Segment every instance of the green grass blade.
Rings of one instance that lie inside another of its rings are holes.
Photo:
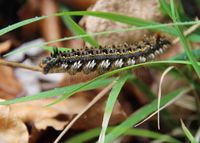
[[[173,63],[179,64],[190,65],[191,63],[187,61],[175,61],[169,60],[171,61],[160,61],[148,62],[135,65],[122,68],[112,71],[111,71],[99,76],[96,78],[90,81],[83,85],[84,86],[79,87],[70,93],[66,94],[65,94],[61,97],[52,103],[47,106],[49,106],[53,105],[57,103],[66,99],[80,90],[86,86],[90,84],[96,80],[104,79],[118,73],[134,68],[142,66],[157,65],[161,66],[161,64],[175,64]]]
[[[160,6],[162,10],[170,16],[171,16],[170,5],[165,1],[167,0],[159,0]]]
[[[151,103],[141,108],[130,116],[130,117],[118,126],[111,131],[107,136],[106,134],[106,138],[105,142],[108,143],[112,142],[113,140],[117,138],[125,132],[130,128],[138,123],[149,116],[149,115],[157,110],[157,100],[156,100]],[[163,106],[166,105],[166,104],[174,99],[179,97],[190,90],[192,89],[186,88],[182,88],[177,90],[176,90],[165,96],[161,98],[161,104],[159,105]]]
[[[110,20],[124,23],[136,26],[140,26],[155,25],[160,24],[161,23],[151,21],[147,21],[143,19],[131,17],[114,13],[107,12],[83,11],[77,11],[75,12],[65,12],[57,13],[51,16],[66,16],[64,15],[73,16],[82,16],[86,15],[89,16],[94,16],[103,18],[108,19]],[[9,26],[0,30],[0,36],[9,32],[17,28],[21,27],[30,23],[34,22],[50,17],[50,16],[40,16],[42,17],[37,17],[22,21],[15,24]],[[174,29],[175,28],[170,27],[167,27],[163,28],[158,28],[157,30],[173,34],[173,35],[177,35],[177,34]],[[185,24],[190,24],[188,25],[199,23],[196,21],[191,21],[189,22],[185,22]]]
[[[166,24],[152,25],[145,26],[139,27],[133,27],[124,29],[120,29],[107,31],[92,33],[91,34],[90,32],[90,36],[107,35],[105,34],[118,33],[131,31],[138,30],[142,30],[147,29],[151,30],[159,28],[164,28],[169,26],[182,25],[189,25],[198,23],[197,21],[194,21],[190,22],[182,22],[170,24]],[[45,42],[42,44],[35,45],[26,47],[19,49],[17,49],[8,53],[9,54],[4,55],[4,57],[14,54],[18,53],[19,52],[23,52],[29,50],[29,49],[34,47],[38,47],[50,44],[63,41],[77,39],[87,37],[89,36],[88,34],[84,34],[86,35],[80,35],[76,36],[66,37],[59,39],[46,42]],[[200,39],[200,36],[195,35],[197,36],[195,37]]]
[[[108,97],[108,101],[107,99],[104,115],[103,118],[102,127],[101,134],[100,132],[98,143],[104,143],[106,131],[108,126],[111,115],[115,104],[118,96],[123,86],[129,77],[127,76],[129,75],[122,75],[117,81],[115,85],[113,87]]]
[[[197,143],[197,142],[191,133],[187,128],[181,119],[181,125],[184,132],[187,137],[191,143]]]
[[[53,102],[47,105],[47,106],[51,106],[64,100],[65,100],[76,93],[82,91],[85,87],[90,86],[94,84],[94,82],[99,81],[100,81],[100,82],[104,80],[104,78],[96,78],[92,80],[84,83],[83,85],[77,87],[69,92],[65,92],[62,96]]]
[[[132,129],[128,129],[123,135],[136,136],[146,138],[144,137],[168,143],[181,143],[180,141],[174,138],[167,135],[166,135],[151,131],[142,129],[136,129],[136,128],[134,129],[130,128]],[[101,129],[97,128],[93,129],[92,129],[88,131],[87,131],[75,136],[64,142],[65,143],[81,143],[86,142],[98,136],[100,132]],[[113,127],[109,127],[108,130],[109,133],[112,129],[114,129]]]
[[[59,88],[58,88],[51,90],[39,93],[31,96],[27,96],[19,98],[13,99],[14,100],[9,100],[1,102],[0,101],[0,105],[15,104],[13,103],[25,102],[35,100],[47,98],[51,98],[52,97],[61,95],[65,94],[69,94],[76,89],[83,86],[84,85],[85,85],[85,83],[81,83],[79,84],[73,85],[65,87]],[[115,78],[109,78],[111,79],[97,80],[92,83],[94,84],[91,84],[87,86],[87,85],[79,91],[83,91],[95,89],[101,87],[103,87],[107,85],[112,82]]]
[[[175,26],[177,32],[180,38],[180,42],[181,42],[188,57],[188,58],[192,64],[192,65],[198,76],[200,79],[200,66],[198,64],[196,59],[193,55],[191,51],[191,47],[189,43],[188,44],[188,40],[185,37],[183,33],[182,27],[178,26]],[[179,21],[179,16],[177,12],[175,7],[174,2],[173,0],[170,0],[170,3],[172,15],[173,22],[175,22]]]
[[[78,15],[76,16],[86,15],[98,17],[107,19],[109,20],[123,23],[136,26],[142,26],[153,25],[160,24],[160,23],[152,21],[149,21],[142,19],[119,14],[108,12],[92,11],[79,11],[75,12],[66,12],[54,14],[57,16],[68,15]],[[169,33],[174,35],[175,34],[176,34],[173,28],[171,27],[167,27],[165,28],[158,28],[157,30]]]
[[[90,81],[83,85],[84,86],[79,87],[69,94],[65,94],[60,98],[51,104],[50,105],[56,104],[57,103],[61,101],[66,99],[77,92],[83,88],[87,85],[92,84],[95,80],[104,79],[118,73],[128,70],[139,67],[144,66],[155,66],[159,65],[159,66],[171,64],[177,64],[190,65],[192,64],[188,61],[183,61],[173,60],[175,61],[170,60],[168,61],[154,61],[150,62],[142,63],[135,65],[130,66],[122,68],[112,71],[111,71],[99,76],[96,78]],[[198,64],[200,64],[199,62]]]
[[[29,50],[31,48],[36,47],[40,47],[45,45],[52,44],[57,42],[61,42],[63,41],[77,39],[84,38],[89,36],[88,34],[84,34],[82,35],[74,36],[61,38],[59,39],[46,42],[45,42],[42,44],[35,45],[21,48],[10,52],[5,55],[4,56],[4,57],[9,56],[15,54],[19,52],[23,52]],[[162,24],[158,25],[150,25],[139,27],[135,27],[123,29],[112,30],[108,31],[98,32],[94,33],[90,33],[91,36],[106,35],[106,34],[117,33],[132,31],[137,30],[151,29],[162,28],[169,26],[168,24]]]
[[[75,86],[74,88],[72,84],[72,88],[73,87],[71,90],[64,90],[67,92],[63,92],[64,96],[61,97],[62,100],[66,99],[77,92],[82,91],[85,87],[92,86],[95,81],[101,85],[100,83],[102,82],[107,78],[115,74],[131,69],[143,66],[157,66],[157,65],[161,66],[171,64],[177,64],[190,65],[192,64],[188,61],[172,60],[169,61],[160,61],[148,62],[135,65],[126,67],[112,71],[111,71],[100,76],[94,79],[83,84],[81,84],[77,86],[73,85]],[[48,94],[47,95],[48,91],[44,92],[46,93],[41,92],[42,96],[41,98],[39,94],[38,93],[36,97],[29,97],[29,96],[18,98],[13,100],[3,101],[5,102],[0,102],[0,105],[7,104],[11,104],[15,103],[28,101],[38,99],[47,98],[52,97],[58,95],[56,94],[52,94],[54,95]],[[69,89],[71,87],[70,85]],[[200,64],[199,62],[198,64]],[[68,88],[67,86],[66,88]],[[96,81],[97,80],[99,81]]]
[[[153,139],[160,142],[164,142],[175,143],[181,143],[180,141],[174,138],[167,135],[162,134],[155,132],[147,130],[141,129],[128,129],[125,133],[124,135],[128,135],[141,137],[145,137]]]
[[[37,17],[28,19],[17,23],[4,28],[0,30],[0,36],[1,36],[11,31],[23,26],[37,21],[47,18],[49,16],[40,16],[42,17]]]
[[[85,34],[76,36],[66,37],[59,39],[54,40],[46,42],[42,43],[44,44],[33,45],[35,46],[30,46],[18,49],[15,50],[10,52],[5,55],[4,56],[4,57],[21,52],[29,50],[29,49],[34,47],[38,47],[50,44],[57,42],[59,42],[69,40],[81,38],[84,38],[90,36],[104,35],[105,34],[118,33],[132,31],[137,30],[141,30],[145,29],[156,30],[157,28],[158,32],[160,29],[166,29],[166,31],[164,31],[170,33],[170,29],[167,28],[173,28],[169,26],[182,25],[190,25],[199,23],[199,21],[190,21],[188,22],[181,22],[166,24],[156,24],[137,27],[133,27],[125,29],[120,29],[107,31],[92,33],[89,34],[91,35]],[[177,35],[177,33],[173,33],[175,32],[171,33],[172,34]],[[196,35],[195,37],[197,38],[200,37]]]
[[[64,22],[65,25],[70,28],[71,31],[76,35],[85,35],[87,34],[88,36],[87,37],[83,37],[83,39],[84,41],[89,43],[94,47],[99,47],[99,46],[96,40],[90,36],[89,37],[89,34],[86,33],[83,28],[82,28],[75,22],[74,21],[70,16],[64,15],[63,14],[62,18]],[[61,11],[66,11],[66,8],[63,6],[59,7],[61,8]]]

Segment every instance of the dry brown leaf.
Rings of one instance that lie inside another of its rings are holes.
[[[21,126],[26,128],[25,123],[30,126],[31,126],[31,130],[32,129],[30,133],[31,139],[37,141],[38,135],[39,133],[40,135],[42,130],[43,131],[47,129],[47,127],[51,127],[55,129],[56,130],[62,130],[68,122],[69,119],[80,112],[88,103],[88,101],[84,99],[86,98],[76,96],[74,97],[69,99],[54,105],[54,106],[49,107],[45,107],[45,106],[51,103],[56,99],[46,99],[20,103],[10,105],[9,107],[7,106],[0,106],[0,138],[0,142],[4,143],[3,140],[7,140],[7,138],[11,140],[11,142],[15,143],[13,138],[17,138],[14,134],[15,134],[21,138],[20,135],[21,134],[23,135],[22,131],[18,129]],[[7,135],[6,138],[1,137],[2,135],[3,137],[4,130]],[[12,134],[12,130],[16,130],[17,132],[18,133],[13,132]],[[9,124],[9,126],[7,125],[6,124],[6,120]],[[26,143],[25,141],[21,141],[21,142]],[[28,132],[27,134],[27,139],[28,137]],[[8,137],[11,136],[10,138]]]
[[[74,97],[69,99],[62,102],[60,102],[50,107],[44,107],[52,102],[56,99],[51,99],[39,100],[28,102],[19,103],[12,105],[11,106],[11,113],[14,114],[24,122],[32,124],[37,130],[44,130],[48,127],[52,127],[56,130],[62,130],[65,125],[67,124],[69,119],[76,114],[77,114],[81,111],[83,107],[87,105],[88,101],[87,101],[82,97]],[[58,116],[62,115],[62,119],[60,120],[56,117],[60,117]]]
[[[0,66],[0,76],[1,74],[0,79],[0,97],[4,99],[8,99],[15,98],[16,96],[22,92],[22,88],[19,82],[18,81],[15,77],[13,71],[13,69],[9,67],[4,66]]]
[[[13,114],[11,114],[9,106],[0,106],[0,143],[28,143],[29,136],[28,131],[25,124]]]

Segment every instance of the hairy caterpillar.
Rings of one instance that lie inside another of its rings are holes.
[[[91,72],[96,71],[101,74],[107,71],[116,69],[144,62],[153,59],[158,55],[162,53],[171,45],[170,41],[163,37],[159,35],[153,35],[155,36],[146,37],[141,41],[137,43],[133,44],[127,44],[108,46],[97,48],[90,48],[74,50],[67,52],[62,52],[55,48],[51,55],[52,56],[47,57],[40,62],[40,66],[43,70],[43,73],[47,74],[48,73],[52,73],[67,72],[72,75],[76,74],[78,72],[82,72],[88,74]]]

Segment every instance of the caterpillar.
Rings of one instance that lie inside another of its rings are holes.
[[[158,34],[148,37],[144,37],[144,39],[138,43],[130,44],[125,43],[125,44],[118,45],[106,46],[98,48],[92,48],[80,49],[69,51],[62,52],[55,48],[54,49],[50,56],[45,58],[41,61],[40,66],[43,70],[43,74],[52,73],[67,72],[72,75],[76,74],[78,72],[83,72],[84,74],[88,74],[92,72],[96,71],[101,74],[107,71],[116,69],[148,61],[154,59],[158,55],[164,52],[171,44],[169,40],[162,36]]]

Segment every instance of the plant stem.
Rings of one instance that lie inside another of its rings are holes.
[[[42,69],[40,67],[34,66],[29,66],[24,64],[13,62],[11,62],[0,59],[0,65],[9,66],[15,68],[21,68],[34,71],[42,72]]]

